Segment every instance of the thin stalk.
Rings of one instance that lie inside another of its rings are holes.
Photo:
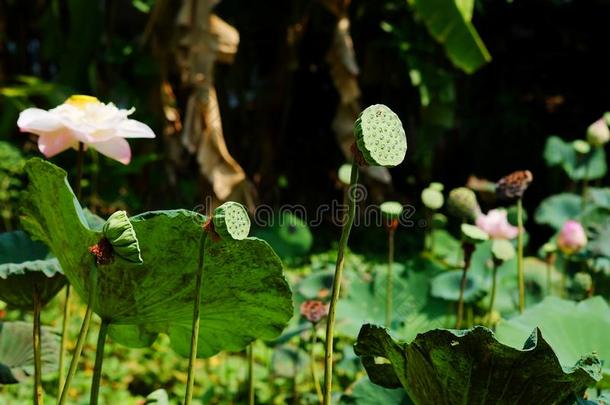
[[[247,347],[248,369],[248,405],[254,405],[255,401],[254,380],[253,367],[254,369],[253,348],[253,342]]]
[[[62,329],[59,357],[59,365],[58,378],[59,388],[58,393],[63,391],[65,354],[68,340],[68,332],[70,316],[71,287],[69,283],[66,286],[63,312]],[[75,189],[77,198],[80,201],[82,192],[81,186],[83,174],[84,148],[84,144],[80,141],[79,144],[77,158]]]
[[[342,274],[344,266],[345,252],[355,214],[355,200],[351,194],[358,181],[358,168],[356,162],[353,161],[350,180],[350,187],[348,190],[348,215],[347,219],[344,223],[338,249],[337,259],[334,279],[333,280],[332,292],[326,330],[325,353],[324,386],[324,390],[323,405],[330,405],[331,401],[332,389],[333,357],[333,352],[334,330],[336,307],[338,301],[340,290]]]
[[[310,354],[310,364],[311,372],[313,383],[319,403],[323,403],[323,395],[321,387],[317,376],[316,365],[315,352],[315,348],[317,340],[316,324],[312,323],[312,332]]]
[[[198,264],[198,271],[196,275],[195,295],[194,299],[193,316],[191,342],[189,361],[188,367],[187,384],[184,405],[190,405],[192,402],[195,373],[194,371],[198,347],[198,341],[200,325],[200,317],[201,295],[204,261],[204,249],[207,233],[204,227],[200,238],[200,242]]]
[[[585,176],[583,180],[581,193],[581,211],[585,210],[587,204],[588,190],[589,178],[590,160],[587,155],[586,157],[587,161],[585,167]]]
[[[94,296],[97,288],[97,267],[94,265],[91,271],[90,280],[90,292],[87,304],[86,312],[82,322],[74,353],[72,357],[66,380],[63,383],[58,402],[58,405],[62,405],[66,402],[71,383],[76,371],[83,347],[86,340],[92,314]]]
[[[390,228],[388,232],[388,268],[387,275],[386,298],[386,327],[391,329],[392,317],[392,304],[393,282],[393,272],[394,248],[394,229]]]
[[[497,285],[497,275],[498,263],[494,260],[493,264],[492,275],[492,285],[491,289],[490,300],[487,316],[487,324],[490,328],[492,325],[492,315],[495,302]]]
[[[561,277],[561,298],[566,298],[567,296],[567,277],[569,269],[569,256],[565,254],[564,259],[564,264],[563,271]]]
[[[98,336],[96,351],[96,357],[94,367],[92,380],[90,400],[89,405],[97,405],[98,403],[102,368],[104,356],[104,351],[108,329],[110,322],[106,319],[102,319],[100,330]]]
[[[474,246],[469,243],[463,242],[462,247],[464,258],[464,264],[462,276],[460,286],[460,292],[458,300],[456,319],[455,329],[460,329],[462,325],[464,310],[464,293],[467,281],[467,272],[469,267],[472,254],[474,250]]]
[[[34,286],[33,300],[34,302],[34,314],[33,337],[34,366],[34,405],[43,405],[43,393],[41,377],[42,373],[41,352],[41,321],[40,317],[42,304],[37,286]]]
[[[518,276],[519,292],[519,310],[521,314],[525,309],[525,286],[524,275],[523,252],[523,213],[522,200],[520,197],[517,201],[517,211],[518,233],[517,247],[518,252],[517,263]]]
[[[547,296],[551,295],[551,261],[547,254],[546,267],[546,294]]]

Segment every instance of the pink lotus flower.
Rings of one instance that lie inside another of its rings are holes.
[[[477,227],[484,231],[489,235],[491,239],[514,239],[518,234],[518,228],[509,223],[507,217],[507,212],[502,209],[492,209],[486,215],[482,214],[477,217],[476,222]]]
[[[77,149],[80,142],[106,156],[125,164],[129,163],[131,159],[131,151],[128,143],[125,138],[155,138],[153,131],[146,125],[138,121],[126,118],[135,111],[134,107],[128,110],[117,108],[113,103],[103,104],[95,97],[80,95],[76,95],[71,97],[64,103],[48,111],[36,108],[29,108],[21,112],[17,124],[21,131],[35,134],[39,136],[38,143],[39,150],[47,157],[51,157],[70,148]]]
[[[557,246],[564,254],[569,255],[573,254],[581,250],[587,243],[587,237],[583,227],[579,222],[572,220],[567,220],[564,224],[557,238]]]

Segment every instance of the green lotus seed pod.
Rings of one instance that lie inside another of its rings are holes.
[[[476,226],[469,224],[462,224],[461,229],[462,237],[464,241],[472,244],[477,244],[488,240],[489,238],[488,234]]]
[[[142,264],[143,262],[137,237],[134,228],[129,220],[125,211],[117,211],[110,216],[103,226],[102,231],[104,236],[108,241],[112,247],[112,255],[120,258],[131,263]]]
[[[433,227],[437,229],[441,228],[445,228],[448,222],[447,218],[444,214],[440,213],[434,213],[432,216],[432,223]]]
[[[391,167],[396,166],[404,160],[407,149],[407,142],[405,132],[401,122],[397,115],[386,106],[381,104],[368,106],[359,116],[354,125],[354,132],[357,147],[362,154],[366,163],[372,166],[380,166]]]
[[[449,194],[447,204],[449,213],[450,213],[460,219],[465,220],[474,220],[481,212],[475,193],[471,190],[465,187],[460,187],[452,190]]]
[[[548,242],[544,244],[541,249],[544,254],[548,254],[555,253],[557,250],[557,246],[556,244],[551,242]]]
[[[610,114],[606,112],[605,117],[598,120],[589,126],[587,130],[587,141],[593,146],[598,147],[602,146],[610,141],[610,130],[607,121]]]
[[[515,255],[515,249],[512,243],[505,239],[493,239],[491,250],[494,257],[496,259],[503,262],[512,259]]]
[[[581,293],[586,293],[590,291],[593,287],[593,282],[592,278],[590,274],[585,272],[577,272],[574,276],[574,280],[573,285],[576,292]]]
[[[443,206],[444,202],[444,197],[441,191],[435,188],[433,188],[431,184],[428,188],[424,189],[421,194],[421,198],[424,205],[428,208],[432,210],[438,210]]]
[[[438,182],[432,182],[429,184],[429,188],[441,192],[444,190],[444,186],[442,183]]]
[[[403,211],[403,206],[399,202],[393,201],[388,201],[380,204],[380,209],[383,214],[390,219],[398,219]]]
[[[212,217],[215,232],[223,238],[229,238],[235,240],[243,240],[248,236],[251,223],[247,211],[243,205],[235,202],[226,202],[214,210],[214,213]]]
[[[351,173],[352,165],[350,164],[342,164],[338,171],[338,178],[343,184],[348,185],[350,184],[351,180]]]
[[[591,148],[590,144],[583,140],[576,140],[572,142],[572,146],[577,153],[582,154],[584,155],[589,153]]]

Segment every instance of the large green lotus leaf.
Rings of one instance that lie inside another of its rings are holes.
[[[110,336],[122,344],[138,347],[148,345],[159,332],[168,333],[172,339],[172,346],[181,354],[188,353],[191,331],[194,287],[203,217],[190,210],[149,212],[130,218],[137,235],[144,264],[132,264],[117,258],[112,264],[98,266],[98,286],[94,306],[94,312],[111,322]],[[265,241],[254,238],[233,242],[215,241],[206,239],[199,356],[209,356],[221,350],[239,350],[256,338],[271,338],[278,334],[292,315],[291,292],[283,276],[281,261]],[[87,300],[89,293],[88,279],[93,263],[93,258],[87,249],[102,237],[101,232],[92,230],[83,211],[67,183],[65,172],[48,162],[33,158],[26,166],[29,179],[28,192],[24,200],[22,223],[31,234],[46,243],[56,254],[70,282],[82,298]]]
[[[604,385],[610,383],[610,308],[602,297],[596,296],[578,303],[554,297],[548,297],[541,303],[528,308],[522,315],[499,323],[496,333],[500,341],[515,348],[532,327],[538,327],[555,351],[562,365],[574,364],[580,357],[592,352],[596,352],[604,363]]]
[[[32,309],[34,305],[33,297],[35,288],[39,294],[43,305],[52,299],[65,285],[66,281],[57,259],[50,256],[48,249],[43,243],[32,241],[28,235],[21,231],[15,231],[0,234],[0,300],[18,308],[27,309]]]
[[[278,215],[271,218],[272,222],[271,226],[259,229],[254,232],[254,235],[266,241],[270,244],[280,257],[285,258],[294,258],[303,256],[307,254],[311,248],[313,243],[313,236],[307,224],[298,217],[288,212],[283,212]]]
[[[470,20],[472,13],[472,7],[468,7],[463,0],[458,4],[453,0],[410,0],[418,14],[422,19],[433,37],[443,45],[449,58],[453,64],[467,73],[472,73],[491,60],[491,56]]]
[[[404,390],[400,389],[395,389],[385,388],[373,383],[366,376],[355,383],[349,394],[343,394],[340,399],[339,404],[344,405],[411,405],[413,404],[406,394]]]
[[[7,384],[13,384],[21,382],[33,375],[34,371],[34,362],[32,324],[24,322],[0,322],[0,385]],[[59,337],[47,328],[43,327],[41,331],[41,355],[42,373],[45,374],[54,372],[58,369],[59,347]]]
[[[603,148],[592,148],[588,154],[582,155],[576,151],[571,142],[566,142],[556,136],[552,136],[547,139],[544,152],[544,158],[549,166],[561,166],[569,177],[573,180],[596,179],[604,177],[607,171],[606,156]]]
[[[561,228],[566,221],[577,217],[581,211],[581,197],[575,194],[569,193],[561,193],[547,198],[540,204],[535,213],[535,221],[540,224],[545,224],[550,226],[557,230]]]
[[[436,276],[431,282],[431,296],[450,301],[457,301],[459,300],[463,271],[446,271]],[[466,283],[463,296],[464,302],[468,303],[477,302],[486,294],[486,290],[481,278],[471,272],[467,272],[466,277]]]
[[[574,367],[562,367],[552,349],[537,329],[528,337],[522,351],[500,343],[489,329],[482,327],[462,331],[438,329],[421,334],[409,344],[395,342],[384,328],[371,325],[363,325],[354,350],[361,358],[371,381],[387,388],[403,387],[415,404],[559,404],[576,395],[580,396],[588,386],[600,379],[600,360],[593,354],[579,360]]]
[[[448,316],[448,308],[446,302],[430,296],[430,279],[439,271],[438,267],[427,261],[408,262],[403,273],[400,267],[396,267],[393,273],[393,290],[392,303],[393,327],[405,341],[411,339],[419,333],[438,327],[448,326],[452,322],[453,308]],[[374,322],[385,323],[385,313],[387,274],[385,266],[376,266],[373,275],[374,279],[370,281],[362,277],[356,278],[347,286],[347,295],[340,300],[337,309],[336,333],[355,338],[362,324]]]

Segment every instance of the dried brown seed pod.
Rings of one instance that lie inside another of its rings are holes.
[[[533,180],[533,174],[528,170],[514,172],[500,179],[496,184],[496,195],[502,199],[515,199],[522,198],[524,193],[529,186],[529,185]]]

